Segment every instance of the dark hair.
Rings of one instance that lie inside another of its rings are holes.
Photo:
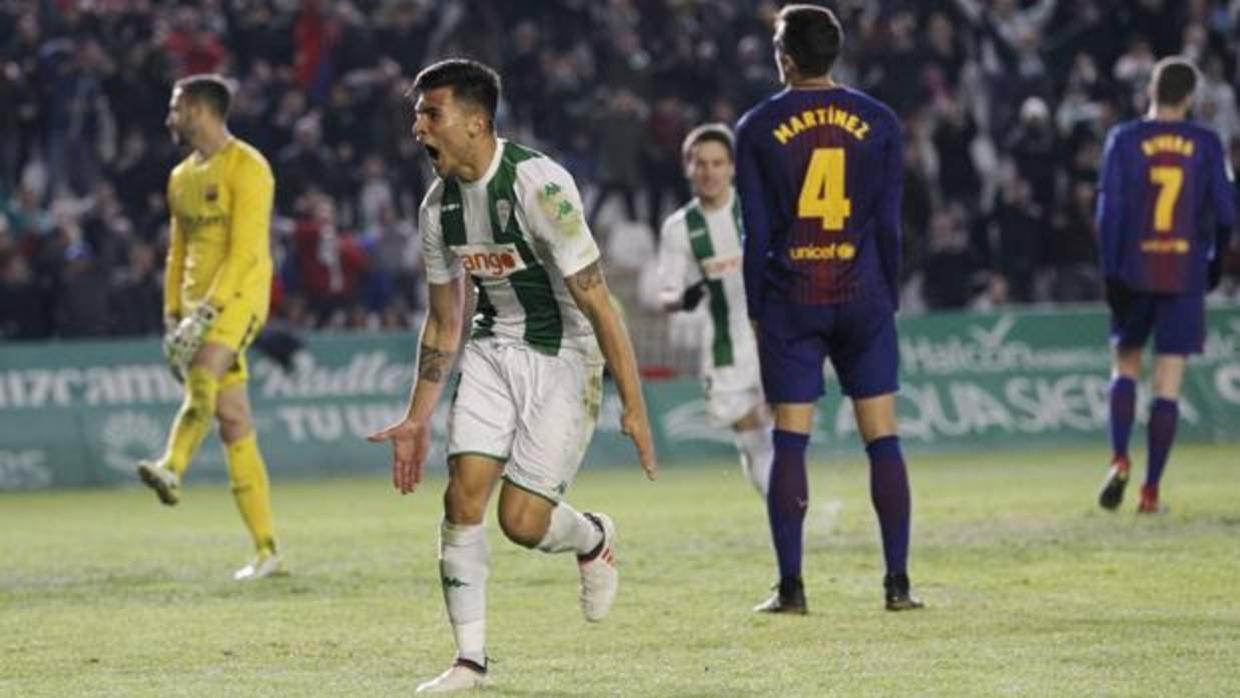
[[[470,102],[482,108],[486,113],[493,128],[501,87],[500,78],[496,72],[487,66],[474,60],[454,58],[440,61],[425,68],[419,72],[414,81],[413,90],[423,92],[443,87],[451,87],[453,96],[459,100]]]
[[[700,125],[691,130],[684,139],[682,146],[682,158],[687,161],[693,148],[704,142],[716,142],[724,146],[731,159],[734,142],[732,131],[725,123],[714,122]]]
[[[781,9],[777,17],[783,25],[783,33],[778,48],[791,58],[802,76],[813,77],[828,74],[839,54],[843,38],[842,28],[837,18],[829,9],[807,4],[792,4]]]
[[[1181,57],[1168,57],[1162,59],[1155,64],[1152,75],[1154,82],[1154,99],[1157,104],[1168,106],[1181,104],[1192,95],[1196,88],[1198,79],[1196,68],[1189,60]]]
[[[217,74],[196,74],[177,80],[173,87],[180,89],[185,97],[192,101],[207,105],[216,115],[222,118],[227,118],[231,104],[232,91],[228,80]]]

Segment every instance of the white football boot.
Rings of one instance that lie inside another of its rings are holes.
[[[283,568],[280,556],[276,553],[265,553],[257,556],[249,563],[236,571],[233,575],[233,579],[239,582],[252,581],[274,576],[283,576],[288,574]]]
[[[487,674],[463,662],[458,661],[437,677],[433,679],[422,683],[417,686],[415,693],[445,693],[485,688],[488,684]]]
[[[141,480],[156,493],[161,503],[170,506],[176,505],[179,501],[179,490],[180,484],[178,475],[158,462],[147,460],[141,460],[137,466],[137,473]]]
[[[580,600],[585,620],[592,622],[599,622],[608,614],[614,602],[619,587],[619,576],[615,555],[617,538],[615,524],[608,515],[600,513],[583,514],[601,528],[603,535],[600,549],[594,557],[587,559],[579,557],[578,562],[581,579]]]

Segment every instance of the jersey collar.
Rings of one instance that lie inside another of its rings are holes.
[[[464,189],[475,190],[480,189],[484,189],[496,173],[502,160],[507,140],[502,138],[497,138],[495,151],[492,159],[484,173],[476,180],[472,182],[466,182],[458,180],[459,185]]]

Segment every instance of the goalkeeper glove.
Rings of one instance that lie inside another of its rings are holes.
[[[165,315],[164,321],[165,328],[162,340],[162,351],[171,373],[178,383],[184,383],[184,373],[181,369],[175,357],[176,334],[179,324],[179,318],[174,315]]]
[[[684,290],[681,299],[681,308],[685,311],[691,311],[700,303],[705,293],[705,279],[691,285]]]
[[[180,321],[172,335],[169,362],[175,378],[180,373],[181,378],[188,374],[189,365],[201,347],[206,334],[218,316],[218,310],[204,302],[198,305],[191,314]]]

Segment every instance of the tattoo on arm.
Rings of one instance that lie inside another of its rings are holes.
[[[592,263],[572,276],[571,281],[579,291],[586,292],[603,283],[603,273],[597,261]]]
[[[444,351],[422,343],[419,353],[419,365],[418,378],[429,382],[438,383],[443,381],[451,368],[454,352]]]

